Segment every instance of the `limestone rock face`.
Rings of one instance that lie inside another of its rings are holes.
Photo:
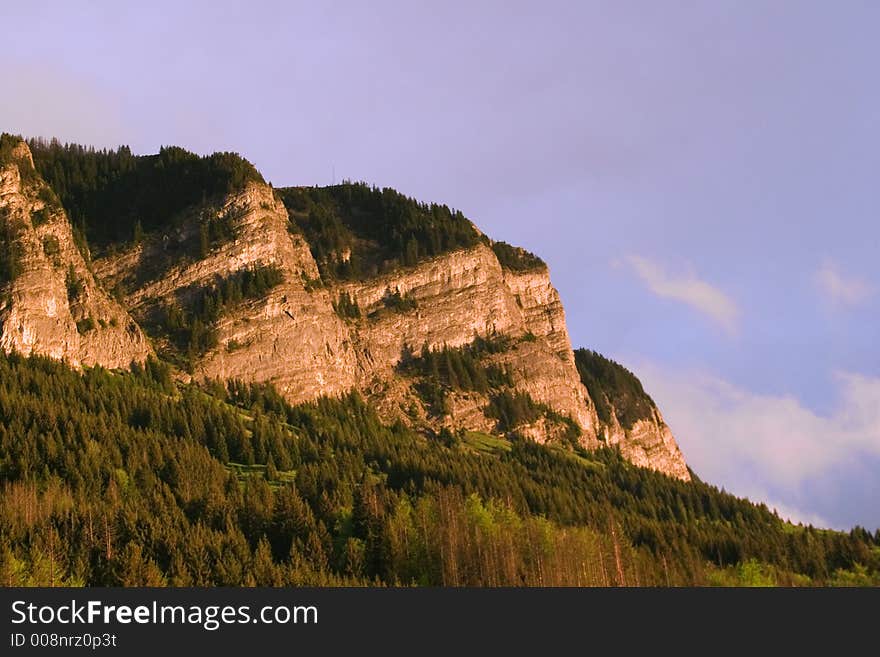
[[[307,401],[323,395],[335,395],[351,390],[363,377],[359,368],[363,359],[355,353],[348,328],[333,310],[330,293],[325,289],[307,289],[307,281],[318,279],[318,269],[302,236],[289,233],[287,211],[267,185],[252,183],[240,193],[229,197],[216,214],[234,210],[236,217],[234,228],[237,238],[212,251],[202,259],[181,258],[165,267],[164,251],[173,251],[175,243],[186,241],[195,228],[193,222],[185,222],[178,231],[163,237],[158,244],[151,244],[96,262],[96,273],[111,286],[122,283],[132,291],[126,296],[126,303],[136,318],[144,321],[157,304],[186,293],[193,286],[209,284],[216,279],[250,267],[275,265],[283,272],[285,280],[257,302],[246,302],[221,318],[218,324],[219,345],[195,364],[195,375],[199,377],[271,382],[292,402]]]
[[[534,335],[545,338],[560,357],[573,363],[572,351],[565,320],[564,310],[558,293],[551,283],[548,270],[544,268],[536,271],[522,272],[504,270],[504,281],[522,312],[529,331]]]
[[[254,181],[214,205],[191,209],[169,220],[165,234],[153,234],[139,245],[120,245],[89,264],[78,249],[70,223],[52,191],[34,171],[30,153],[22,141],[0,165],[0,229],[17,255],[15,276],[3,284],[0,300],[0,345],[3,349],[42,353],[78,365],[122,367],[170,347],[169,336],[152,330],[171,303],[185,305],[195,292],[241,270],[272,266],[284,277],[260,299],[247,299],[224,309],[216,323],[217,346],[192,358],[189,369],[194,377],[270,382],[293,404],[359,389],[387,420],[399,419],[424,427],[497,432],[496,420],[488,413],[492,393],[450,391],[444,416],[439,417],[421,400],[415,381],[402,373],[401,362],[407,355],[428,348],[459,347],[472,343],[476,337],[503,336],[508,348],[486,357],[488,363],[504,367],[516,392],[526,393],[545,410],[540,418],[516,429],[521,435],[542,442],[566,439],[575,423],[581,446],[617,445],[629,461],[684,479],[690,478],[683,457],[659,412],[625,430],[617,420],[600,424],[595,406],[578,373],[566,325],[564,309],[545,265],[515,271],[501,264],[488,240],[365,280],[323,283],[308,243],[291,222],[279,195],[268,185]],[[200,225],[231,216],[232,238],[220,244],[199,246]],[[336,313],[341,298],[348,296],[360,313]],[[152,347],[141,327],[153,334]]]
[[[517,388],[578,423],[584,431],[585,441],[595,438],[595,422],[587,392],[578,379],[566,328],[563,309],[546,269],[534,274],[514,276],[504,270],[490,247],[480,244],[474,248],[445,254],[412,268],[365,282],[340,286],[334,293],[347,293],[368,317],[352,327],[353,338],[364,361],[363,373],[384,378],[390,375],[407,347],[417,352],[425,343],[430,348],[461,346],[472,342],[476,336],[499,334],[512,337],[516,346],[496,359],[510,370]],[[414,301],[416,308],[402,312],[385,309],[383,299],[394,292]],[[542,298],[549,302],[540,313],[533,306]],[[524,301],[518,300],[514,289],[529,292]]]
[[[619,447],[622,456],[636,465],[653,469],[685,481],[690,481],[691,477],[683,455],[675,440],[670,428],[666,424],[659,410],[654,409],[651,417],[638,420],[628,429],[624,428],[614,415],[610,423],[600,425],[599,434],[606,444]]]
[[[28,354],[36,353],[68,361],[73,367],[99,365],[111,368],[126,367],[133,361],[143,361],[152,350],[141,330],[124,309],[106,293],[96,281],[76,245],[70,223],[54,195],[34,170],[30,152],[26,144],[21,141],[13,150],[12,157],[0,164],[0,223],[8,251],[13,254],[15,274],[3,283],[0,298],[0,349]]]
[[[289,232],[287,212],[267,185],[253,183],[240,193],[228,198],[218,214],[237,208],[236,238],[200,259],[183,259],[164,268],[161,253],[188,239],[193,228],[185,223],[157,245],[147,245],[96,261],[95,270],[109,289],[123,282],[131,291],[124,300],[135,317],[144,322],[156,304],[185,295],[187,290],[248,267],[274,265],[280,268],[286,280],[258,301],[245,303],[223,316],[217,326],[220,345],[197,362],[193,372],[200,377],[272,382],[293,403],[359,388],[368,394],[395,376],[395,367],[407,349],[463,345],[494,332],[519,339],[529,334],[530,341],[520,343],[501,359],[511,370],[517,385],[537,400],[572,418],[585,430],[586,441],[595,438],[594,420],[585,388],[578,382],[565,325],[563,308],[545,270],[528,276],[507,276],[491,249],[485,245],[445,254],[417,266],[361,282],[317,287],[308,283],[319,278],[317,266],[303,237]],[[344,321],[332,307],[344,293],[358,304],[363,317]],[[385,298],[394,292],[415,301],[415,308],[403,311],[386,308]],[[513,280],[526,302],[519,301],[506,280]],[[542,312],[535,308],[544,300],[551,301]]]

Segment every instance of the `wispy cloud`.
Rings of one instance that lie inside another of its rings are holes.
[[[843,495],[838,485],[821,493],[820,480],[845,479],[865,462],[875,462],[880,456],[880,378],[842,372],[835,374],[835,408],[827,415],[817,413],[792,396],[758,394],[706,373],[680,371],[651,364],[643,364],[637,369],[647,389],[658,402],[689,463],[701,478],[713,483],[723,484],[738,494],[765,501],[786,517],[820,524],[824,520],[816,511],[818,495]],[[877,508],[849,511],[874,516],[863,521],[880,524]],[[855,505],[855,499],[839,503]],[[866,475],[876,479],[877,472]]]
[[[815,275],[815,283],[819,291],[826,300],[835,306],[851,307],[861,304],[871,296],[873,292],[872,286],[868,282],[861,279],[843,274],[835,263],[828,260],[818,269]]]
[[[815,527],[830,528],[835,524],[823,516],[788,504],[776,501],[766,495],[752,492],[749,497],[754,501],[764,501],[769,508],[775,510],[780,517],[793,523],[799,523],[812,525]]]
[[[682,274],[674,274],[667,272],[664,268],[648,259],[637,255],[629,255],[626,260],[640,278],[655,295],[684,303],[709,317],[730,333],[736,332],[739,310],[734,301],[718,288],[701,279],[692,271]]]

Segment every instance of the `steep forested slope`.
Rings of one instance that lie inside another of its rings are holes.
[[[292,407],[270,387],[239,384],[183,385],[172,382],[166,366],[152,360],[123,374],[97,368],[78,373],[48,358],[0,356],[0,583],[5,584],[340,584],[344,583],[521,585],[548,584],[866,583],[877,580],[880,538],[858,529],[848,534],[787,525],[761,505],[753,505],[696,480],[686,483],[628,464],[614,450],[575,451],[468,433],[414,434],[402,425],[384,426],[358,395]]]

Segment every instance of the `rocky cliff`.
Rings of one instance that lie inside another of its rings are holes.
[[[72,229],[63,209],[52,191],[36,173],[29,149],[25,143],[4,138],[4,155],[0,160],[0,228],[2,232],[5,269],[0,300],[0,348],[27,353],[36,352],[67,361],[74,366],[99,364],[109,368],[126,367],[133,361],[143,361],[151,350],[141,330],[124,309],[106,293],[96,281],[75,241]]]
[[[670,429],[663,419],[659,411],[655,409],[650,417],[639,420],[631,427],[625,429],[615,417],[611,423],[600,426],[599,435],[603,442],[611,446],[618,446],[623,457],[638,466],[651,468],[684,480],[690,480],[690,474],[683,456]]]
[[[256,175],[218,195],[187,204],[143,235],[105,247],[89,266],[77,247],[71,226],[55,195],[34,170],[27,147],[19,141],[2,166],[0,209],[8,240],[19,250],[17,275],[8,282],[0,316],[3,325],[2,348],[44,353],[76,363],[122,366],[155,350],[195,378],[271,382],[294,404],[357,389],[390,421],[399,420],[433,431],[446,429],[518,434],[539,441],[575,441],[585,448],[616,444],[630,461],[688,480],[684,459],[656,408],[633,419],[607,410],[619,401],[613,392],[596,404],[570,344],[564,310],[545,265],[534,256],[503,252],[462,217],[437,206],[419,206],[413,216],[433,224],[434,233],[410,227],[411,238],[402,257],[381,243],[381,236],[355,225],[377,218],[356,208],[346,217],[335,217],[332,203],[309,217]],[[421,355],[459,349],[469,366],[491,374],[492,384],[442,380],[414,365]],[[328,275],[327,258],[338,264],[362,256],[373,270],[353,276]],[[382,200],[388,213],[401,212],[400,203],[415,203],[397,195]],[[439,224],[460,232],[458,243],[444,246]],[[303,230],[296,221],[321,221],[319,232]],[[441,405],[425,390],[442,382]],[[263,285],[250,284],[265,272]]]
[[[576,421],[588,436],[595,434],[595,422],[587,392],[577,379],[562,307],[546,269],[524,275],[515,275],[503,269],[491,248],[483,243],[472,248],[439,256],[415,267],[367,281],[334,287],[334,294],[345,293],[357,302],[367,318],[351,325],[352,338],[364,363],[363,373],[374,379],[384,379],[391,375],[406,349],[467,346],[477,336],[500,334],[515,339],[509,349],[492,360],[507,367],[511,373],[515,387],[530,394],[538,402],[543,403]],[[384,307],[389,294],[410,299],[413,307],[403,311]],[[517,296],[524,288],[538,291],[548,302],[541,311],[535,313],[536,296]]]
[[[586,391],[578,380],[565,326],[564,312],[546,270],[521,275],[503,270],[491,248],[484,244],[438,256],[423,263],[363,281],[314,285],[320,274],[303,236],[290,233],[287,212],[267,185],[254,182],[212,211],[217,217],[236,208],[235,238],[201,258],[161,267],[162,254],[187,241],[194,230],[195,215],[178,229],[136,248],[96,260],[95,271],[109,288],[128,288],[124,302],[138,320],[149,327],[151,312],[165,300],[183,298],[189,290],[253,266],[279,266],[285,279],[261,299],[240,304],[217,320],[217,346],[194,362],[193,373],[200,377],[271,382],[293,402],[307,401],[322,395],[338,395],[356,386],[369,395],[380,390],[388,417],[409,407],[414,398],[405,391],[391,396],[387,384],[407,349],[467,345],[477,337],[495,333],[520,338],[529,334],[531,340],[519,342],[498,359],[510,366],[515,385],[543,403],[578,422],[588,440],[595,435],[594,418]],[[359,306],[359,317],[341,318],[333,307],[344,294]],[[389,294],[405,295],[412,307],[403,310],[386,307]],[[455,415],[445,419],[457,426]]]
[[[268,185],[253,183],[211,209],[211,221],[233,211],[235,237],[199,258],[164,258],[180,244],[185,244],[197,229],[195,216],[189,218],[176,230],[163,233],[133,249],[95,260],[95,271],[109,287],[126,289],[125,304],[139,321],[149,327],[156,306],[185,296],[188,289],[209,285],[215,280],[255,266],[278,266],[285,280],[257,301],[243,302],[217,320],[218,345],[193,362],[193,374],[200,377],[272,382],[290,401],[301,402],[323,395],[338,395],[356,386],[363,378],[364,354],[357,354],[346,324],[334,312],[330,291],[307,285],[318,277],[317,267],[303,238],[288,231],[288,216]]]
[[[690,475],[685,460],[680,450],[654,401],[644,390],[641,383],[633,373],[618,363],[590,350],[580,348],[574,352],[575,365],[582,381],[594,402],[597,414],[597,440],[603,444],[617,447],[626,459],[640,466],[653,468],[684,480],[690,480]]]

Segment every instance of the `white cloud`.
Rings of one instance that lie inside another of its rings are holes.
[[[763,501],[782,518],[791,522],[823,528],[831,528],[834,524],[823,516],[783,503],[769,499],[767,495],[753,493],[748,495],[752,500]]]
[[[702,479],[778,509],[781,516],[828,527],[823,518],[802,508],[814,502],[818,493],[812,486],[819,478],[857,470],[862,458],[880,456],[880,378],[842,372],[835,375],[836,401],[833,411],[826,415],[818,414],[790,395],[760,395],[708,374],[670,370],[654,365],[644,364],[636,369],[650,394],[655,398],[682,449],[688,463]]]
[[[870,297],[873,291],[871,285],[865,281],[854,277],[848,277],[841,273],[836,264],[831,261],[826,261],[815,274],[815,283],[818,290],[828,302],[836,306],[855,306],[863,302]]]
[[[706,315],[719,324],[730,333],[736,332],[739,310],[734,302],[722,291],[697,277],[692,271],[682,275],[671,274],[655,263],[641,256],[631,255],[625,259],[652,292],[659,297],[671,299],[684,303]]]

